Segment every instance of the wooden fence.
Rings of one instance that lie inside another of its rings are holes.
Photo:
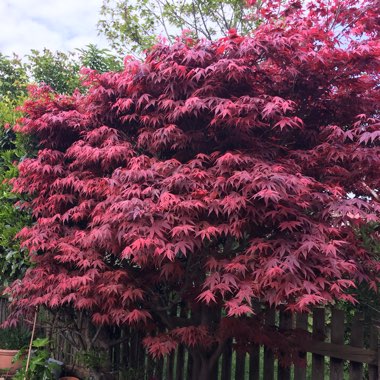
[[[248,353],[235,351],[233,341],[226,347],[210,380],[302,380],[306,379],[317,380],[360,380],[364,379],[373,380],[380,379],[379,369],[380,361],[380,355],[378,335],[376,324],[369,316],[360,312],[352,313],[346,313],[342,310],[331,308],[317,308],[310,314],[292,314],[270,310],[265,312],[265,324],[284,331],[297,329],[305,331],[305,339],[297,343],[302,348],[306,363],[306,367],[284,367],[280,366],[276,357],[272,351],[262,346],[256,346]],[[141,343],[143,337],[141,332],[114,328],[110,335],[110,339],[124,341],[114,346],[109,353],[113,368],[113,374],[108,378],[122,380],[192,380],[192,371],[193,365],[192,358],[184,347],[180,347],[169,357],[159,360],[152,360],[143,349]],[[57,359],[70,363],[78,370],[75,350],[64,342],[61,334],[56,341],[56,347]]]
[[[254,346],[249,353],[236,351],[232,340],[227,345],[210,380],[339,380],[373,380],[380,379],[380,349],[377,322],[373,317],[361,312],[352,313],[333,308],[315,308],[311,314],[292,314],[270,310],[265,311],[265,324],[283,331],[296,330],[305,332],[305,339],[297,343],[297,347],[303,347],[300,355],[305,357],[306,367],[283,367],[279,365],[278,360],[271,350],[261,346]],[[193,361],[187,350],[181,346],[171,355],[161,360],[152,360],[146,353],[141,344],[143,337],[142,332],[125,328],[114,328],[109,331],[109,339],[121,342],[114,345],[108,353],[112,367],[108,379],[123,380],[192,380]],[[83,360],[70,342],[64,338],[65,332],[55,331],[53,335],[53,347],[56,359],[63,361],[68,369],[79,374],[88,372],[83,364]],[[7,301],[0,299],[0,322],[6,318]]]

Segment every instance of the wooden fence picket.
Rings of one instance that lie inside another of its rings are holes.
[[[235,370],[235,380],[244,380],[245,372],[245,363],[246,353],[241,351],[237,351],[236,353]]]
[[[301,330],[308,331],[308,314],[304,313],[300,314],[296,314],[296,322],[295,326],[296,328]],[[294,371],[294,380],[306,380],[306,363],[305,366],[295,366]],[[299,355],[302,359],[306,360],[306,353],[301,352],[303,353],[299,353]]]
[[[259,380],[260,376],[260,346],[258,345],[254,345],[249,354],[249,380]]]
[[[167,364],[166,379],[169,380],[174,380],[174,363],[175,355],[176,354],[172,353],[168,356],[167,360]]]
[[[354,347],[363,347],[364,339],[364,319],[362,313],[357,313],[354,317],[353,322],[351,328],[351,334],[350,345]],[[363,379],[363,364],[358,362],[350,362],[349,373],[349,380],[359,380]]]
[[[334,309],[332,310],[331,325],[331,343],[342,344],[344,343],[345,323],[345,316],[343,310]],[[340,359],[332,358],[330,360],[330,380],[343,380],[344,365],[344,361]]]
[[[232,339],[229,339],[224,350],[222,357],[222,359],[221,380],[231,380],[232,357]]]
[[[154,373],[155,362],[154,359],[153,360],[151,356],[148,356],[147,358],[146,373],[146,377],[147,379],[151,379],[153,377]]]
[[[379,337],[378,328],[374,325],[374,321],[372,319],[371,322],[369,334],[370,334],[369,339],[370,348],[377,351],[377,363],[371,364],[368,367],[368,376],[369,380],[378,380],[380,377],[380,356]]]
[[[280,330],[285,331],[291,330],[292,328],[292,314],[288,312],[284,311],[280,311],[279,318],[279,326]],[[289,366],[285,367],[279,365],[278,370],[278,380],[290,380],[291,373],[291,369]]]
[[[266,347],[264,347],[264,368],[263,379],[266,380],[273,380],[274,378],[274,356],[273,351]],[[276,314],[275,309],[272,308],[266,311],[265,320],[265,324],[269,327],[275,326]]]
[[[164,380],[163,376],[164,366],[164,360],[165,359],[161,358],[156,361],[155,372],[155,376],[157,379],[158,380]]]
[[[188,380],[193,380],[192,377],[193,369],[193,365],[194,365],[192,356],[189,351],[186,352],[187,360],[186,378]]]
[[[313,312],[313,337],[315,340],[324,341],[325,331],[325,309],[321,308],[316,308]],[[312,380],[324,380],[324,356],[316,354],[312,354]]]
[[[176,372],[175,376],[175,380],[183,380],[184,378],[184,366],[185,350],[183,345],[179,345],[178,349],[177,350]]]

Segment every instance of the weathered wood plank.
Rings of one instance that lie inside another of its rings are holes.
[[[184,356],[185,352],[183,344],[178,347],[177,354],[176,368],[175,379],[178,380],[183,380],[184,378]]]
[[[317,341],[323,341],[325,334],[325,309],[321,308],[316,308],[313,312],[313,338]],[[324,380],[324,355],[322,350],[319,354],[314,351],[312,358],[312,380]]]
[[[188,380],[192,380],[193,368],[194,363],[193,362],[193,358],[189,351],[187,351],[187,362],[186,379]]]
[[[343,310],[334,309],[332,310],[331,331],[331,342],[337,344],[344,344],[345,320],[345,316]],[[343,379],[344,367],[344,363],[342,359],[339,359],[332,357],[330,359],[330,380],[339,380]]]
[[[148,354],[147,358],[146,378],[150,380],[153,376],[155,363],[153,358],[149,355]]]
[[[280,330],[288,330],[292,329],[292,314],[288,312],[284,311],[280,311],[279,322],[279,326]],[[278,370],[278,380],[290,380],[291,371],[291,367],[284,367],[279,365]]]
[[[260,346],[258,345],[253,345],[249,353],[249,380],[259,380],[260,378]],[[252,308],[256,316],[260,314],[261,310],[262,304],[256,300],[252,302]]]
[[[164,363],[164,359],[162,358],[161,358],[157,360],[155,368],[155,376],[157,379],[158,380],[163,380]]]
[[[300,314],[296,314],[296,329],[305,330],[303,331],[308,331],[308,314],[304,313]],[[294,380],[306,380],[306,362],[304,367],[299,367],[299,366],[294,368]],[[306,353],[304,352],[300,352],[299,354],[300,358],[301,358],[306,361]]]
[[[232,339],[229,339],[224,350],[222,358],[222,359],[221,380],[231,380],[231,376],[232,358]]]
[[[179,345],[178,349],[177,350],[177,355],[176,368],[175,379],[178,380],[182,380],[184,379],[184,375],[185,355],[185,348],[183,345]],[[181,305],[179,312],[179,316],[182,318],[186,318],[187,312],[187,311],[184,305]]]
[[[236,361],[235,376],[235,380],[244,380],[245,370],[245,361],[246,353],[244,352],[236,352]]]
[[[167,362],[166,375],[166,379],[169,380],[173,380],[174,378],[174,361],[175,355],[176,354],[172,353],[168,356]]]
[[[372,319],[370,323],[369,340],[369,345],[370,349],[376,351],[379,343],[378,340],[379,339],[378,332],[376,327],[372,325]],[[369,364],[368,367],[368,380],[377,380],[377,365],[373,365]]]
[[[369,349],[360,348],[330,343],[325,342],[321,342],[310,340],[306,340],[298,343],[302,350],[321,356],[325,356],[345,360],[371,364],[376,365],[377,361],[377,351]]]
[[[362,313],[356,313],[351,328],[351,337],[350,342],[351,346],[356,347],[363,347],[364,341],[364,319]],[[350,362],[349,375],[350,380],[359,380],[363,379],[363,364],[358,362]]]
[[[252,348],[252,349],[249,355],[249,380],[259,380],[260,376],[260,346],[256,345]]]
[[[266,347],[264,349],[264,368],[263,379],[266,380],[273,380],[274,378],[274,355],[272,351]],[[275,324],[275,309],[270,309],[266,312],[265,319],[265,324],[268,326],[274,326]]]
[[[211,370],[210,377],[209,375],[209,380],[218,380],[219,372],[219,363],[220,357],[218,361],[217,359],[216,362]],[[213,313],[213,322],[211,322],[215,325],[219,325],[220,319],[221,321],[222,314],[221,310],[217,308],[214,308]]]

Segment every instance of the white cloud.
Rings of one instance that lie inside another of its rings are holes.
[[[105,39],[97,35],[96,25],[98,20],[102,0],[0,0],[0,52],[9,55],[14,52],[21,56],[29,53],[32,48],[40,50],[44,48],[67,51],[76,48],[81,48],[90,43],[94,43],[101,47],[108,47]]]

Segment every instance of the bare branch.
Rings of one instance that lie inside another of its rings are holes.
[[[212,36],[207,27],[207,25],[204,18],[203,12],[199,4],[199,2],[197,2],[197,4],[198,10],[199,10],[203,25],[205,29],[205,30],[201,32],[210,40],[212,39]]]

